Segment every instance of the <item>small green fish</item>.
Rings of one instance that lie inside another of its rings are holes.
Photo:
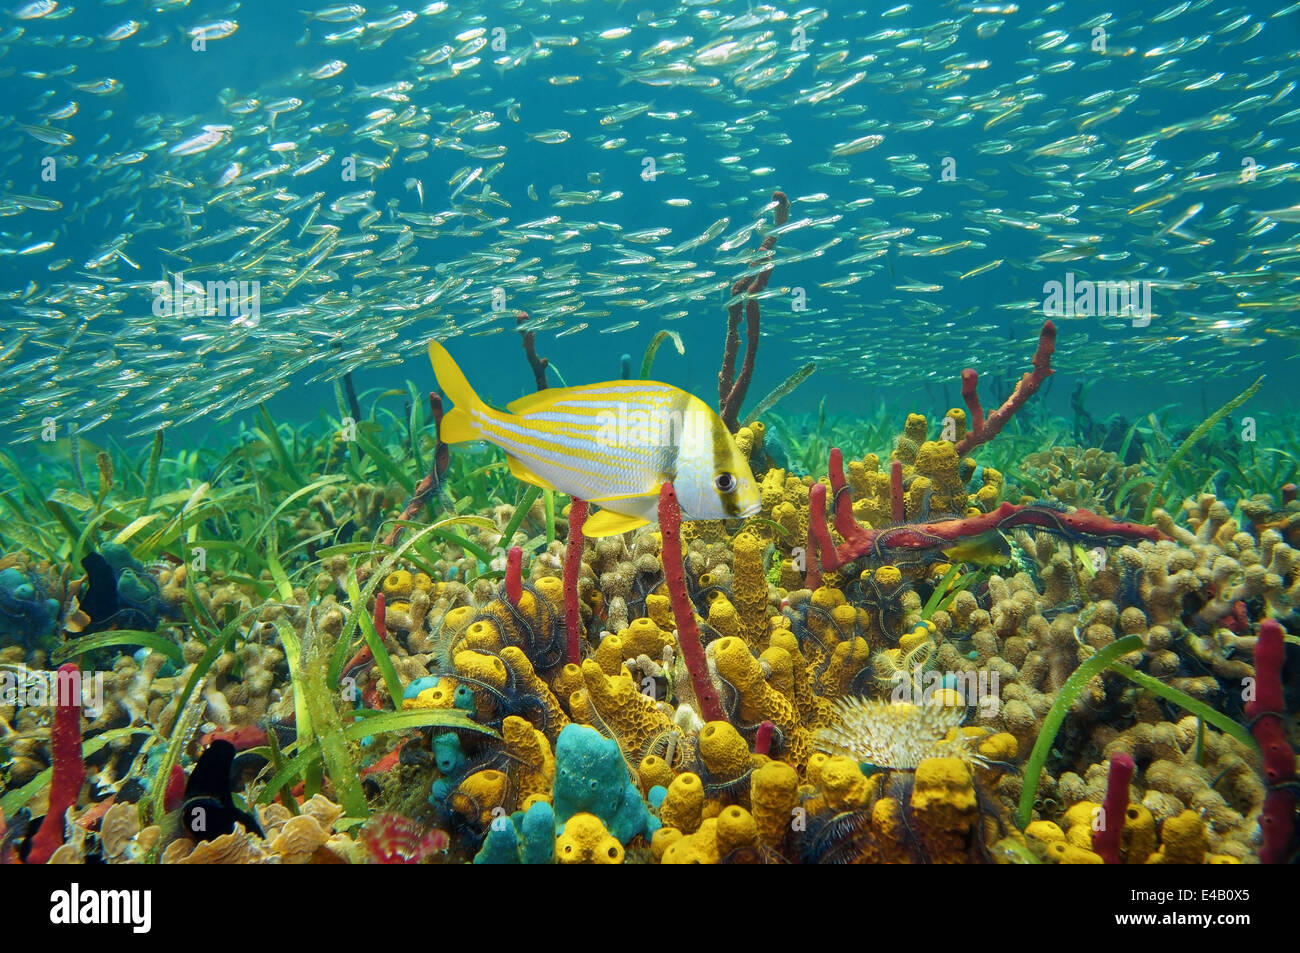
[[[1004,535],[997,530],[991,530],[977,536],[961,540],[942,550],[943,554],[951,561],[982,566],[1005,566],[1011,562],[1012,554],[1010,545]]]

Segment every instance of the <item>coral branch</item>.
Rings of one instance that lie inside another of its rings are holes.
[[[1294,753],[1286,738],[1282,674],[1285,651],[1284,634],[1281,626],[1276,620],[1268,619],[1261,623],[1259,636],[1255,648],[1255,699],[1246,705],[1245,713],[1251,720],[1251,730],[1262,751],[1265,776],[1269,788],[1259,818],[1262,840],[1259,856],[1263,864],[1282,864],[1288,861],[1296,847],[1295,816],[1297,779]]]
[[[563,590],[568,660],[570,664],[581,665],[583,633],[577,588],[585,539],[582,529],[587,516],[588,506],[586,501],[574,498],[570,507],[569,526],[563,577]]]
[[[661,557],[677,630],[678,645],[691,680],[700,709],[699,714],[706,721],[728,721],[718,695],[709,676],[705,654],[686,585],[681,544],[681,512],[672,483],[666,482],[660,488],[658,514],[663,543]]]
[[[964,455],[996,436],[1010,419],[1037,390],[1044,380],[1054,373],[1050,363],[1055,346],[1056,326],[1049,320],[1043,323],[1032,366],[1032,372],[1024,374],[1007,400],[985,420],[976,391],[978,376],[974,370],[968,368],[962,372],[962,394],[971,413],[971,427],[967,433],[956,445],[957,454]]]
[[[842,565],[843,560],[839,558],[839,552],[830,535],[826,522],[826,485],[819,482],[814,484],[810,490],[810,512],[809,525],[810,553],[815,550],[820,567],[828,571],[832,571]],[[811,585],[813,577],[810,568],[809,588],[816,588]],[[815,579],[820,586],[820,573],[816,573]],[[864,552],[871,550],[869,545]],[[849,546],[847,542],[841,548]]]
[[[728,307],[728,326],[721,369],[719,373],[719,411],[722,419],[730,431],[734,432],[739,429],[739,413],[751,381],[760,337],[760,309],[754,296],[765,289],[773,270],[769,267],[758,273],[741,278],[731,288],[732,301]],[[773,192],[775,226],[781,226],[788,220],[789,200],[783,192]],[[736,360],[739,349],[739,327],[743,306],[746,326],[746,350],[739,374],[736,373]],[[768,235],[759,247],[761,252],[769,251],[775,246],[776,235]]]
[[[803,551],[803,584],[815,592],[822,587],[822,544],[818,539],[818,527],[826,528],[826,487],[821,484],[814,484],[810,494],[811,507],[809,517],[809,531]]]
[[[869,554],[882,557],[891,549],[918,550],[943,548],[963,538],[973,537],[995,529],[1003,531],[1026,527],[1057,535],[1071,540],[1117,545],[1144,540],[1153,542],[1169,538],[1156,527],[1118,521],[1081,509],[1068,512],[1040,504],[1023,505],[1004,503],[995,511],[974,516],[927,523],[908,524],[880,530],[864,529],[852,521],[850,491],[842,482],[842,463],[834,449],[828,467],[832,484],[836,488],[836,529],[846,541],[835,547],[826,523],[826,486],[818,482],[810,489],[809,556],[818,559],[822,569],[830,571]]]
[[[1124,828],[1129,798],[1129,787],[1136,765],[1128,753],[1118,752],[1111,756],[1107,785],[1107,791],[1102,808],[1101,824],[1092,833],[1092,849],[1108,864],[1121,864],[1120,854],[1121,836]]]
[[[549,363],[548,359],[538,357],[535,348],[535,331],[521,331],[525,354],[534,375],[537,390],[540,391],[548,388],[546,373]],[[530,316],[525,312],[520,312],[516,318],[516,325],[522,324],[528,320]]]
[[[961,393],[970,414],[970,431],[977,433],[983,431],[985,426],[985,415],[977,394],[978,380],[978,373],[973,369],[968,368],[961,372],[962,384]]]
[[[81,711],[81,674],[77,663],[69,662],[59,667],[55,687],[57,703],[51,728],[51,750],[53,773],[46,815],[32,842],[27,863],[44,865],[63,842],[65,813],[76,805],[86,776],[82,756]]]
[[[851,495],[844,476],[842,454],[839,448],[832,448],[830,452],[828,471],[831,485],[835,530],[848,542],[861,542],[866,534],[853,517]],[[900,493],[901,491],[901,469],[900,471]]]
[[[417,517],[440,485],[442,478],[449,466],[449,450],[446,444],[441,441],[440,432],[443,410],[441,396],[430,392],[429,399],[431,412],[434,423],[434,432],[438,435],[434,463],[429,472],[417,487],[415,492],[399,517],[399,521],[412,521]],[[396,546],[402,534],[402,528],[399,524],[393,528],[384,540],[385,546]]]

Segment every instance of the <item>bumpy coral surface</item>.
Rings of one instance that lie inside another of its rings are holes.
[[[1257,497],[1239,511],[1206,494],[1152,518],[1159,532],[1106,517],[1133,515],[1146,498],[1117,493],[1137,475],[1105,453],[1055,448],[1025,462],[1055,504],[1034,503],[1002,531],[1003,475],[955,452],[968,424],[956,408],[939,424],[911,414],[889,453],[845,461],[842,485],[765,466],[763,425],[742,427],[736,442],[755,463],[763,513],[744,523],[686,523],[680,576],[665,571],[662,536],[654,529],[588,541],[566,580],[563,501],[536,502],[520,518],[506,505],[454,536],[385,555],[344,548],[319,558],[306,581],[189,575],[188,566],[143,566],[115,555],[124,611],[174,645],[104,654],[103,700],[80,711],[85,740],[112,739],[85,763],[88,778],[55,861],[199,863],[1101,863],[1254,863],[1260,855],[1260,819],[1270,787],[1250,736],[1177,709],[1192,698],[1244,727],[1243,688],[1259,678],[1253,651],[1262,619],[1290,619],[1300,591],[1296,504]],[[55,625],[50,605],[76,598],[49,568],[15,556],[0,569],[0,609],[11,638],[0,657],[11,669],[48,663],[38,636]],[[176,823],[201,748],[218,738],[236,747],[232,810],[246,804],[260,825],[200,840]],[[295,531],[303,541],[343,519],[375,530],[401,501],[386,489],[329,485],[312,495]],[[11,793],[51,766],[48,731],[38,710],[0,698],[0,727]],[[1093,841],[1114,754],[1134,763],[1118,847]],[[1163,695],[1110,666],[1080,684],[1078,668],[1126,637],[1120,664],[1169,690]],[[227,627],[201,638],[167,615],[182,602]],[[837,564],[809,550],[815,538],[835,549],[869,531],[873,542]],[[699,687],[715,692],[722,718],[704,715]],[[690,619],[674,613],[674,578],[683,584]],[[1064,707],[1058,731],[1044,737],[1050,711]],[[283,767],[315,738],[318,754]],[[152,780],[172,764],[173,782],[159,791]],[[8,850],[21,855],[21,834],[9,825]],[[698,638],[701,652],[682,652],[683,637]],[[25,802],[40,817],[45,790]]]

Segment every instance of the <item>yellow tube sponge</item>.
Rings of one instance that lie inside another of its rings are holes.
[[[822,696],[830,701],[848,694],[853,682],[870,661],[871,651],[868,641],[859,637],[839,643],[832,653],[831,660],[821,680]]]
[[[766,645],[768,629],[768,585],[764,568],[765,545],[754,533],[742,532],[732,542],[733,566],[732,597],[741,622],[741,634],[753,652],[759,651]]]
[[[739,849],[757,846],[759,837],[756,821],[750,812],[739,806],[733,805],[724,808],[717,817],[716,838],[719,854],[722,858]]]
[[[628,628],[619,633],[623,643],[624,660],[644,655],[656,660],[661,658],[665,647],[674,643],[671,631],[664,630],[651,618],[643,617],[630,621]]]
[[[738,637],[742,636],[742,627],[739,615],[734,605],[722,593],[715,593],[709,604],[707,622],[723,636]]]
[[[967,495],[959,474],[960,462],[954,443],[944,440],[923,442],[919,448],[915,464],[917,473],[929,479],[931,486],[930,513],[965,513]]]
[[[713,779],[723,781],[739,778],[750,769],[751,753],[747,743],[730,723],[723,721],[707,722],[698,737],[700,756]]]
[[[857,762],[847,757],[832,757],[822,764],[820,772],[820,784],[825,803],[836,813],[861,809],[866,805],[869,796],[868,779],[863,774]]]
[[[775,847],[782,843],[791,824],[794,810],[798,804],[798,774],[792,766],[781,761],[770,761],[753,773],[750,790],[751,806],[761,842],[770,847]]]
[[[1121,838],[1120,855],[1124,864],[1145,864],[1149,857],[1156,852],[1157,844],[1154,815],[1146,807],[1139,803],[1130,803],[1127,809]]]
[[[550,683],[554,696],[559,699],[567,700],[573,693],[583,689],[585,684],[580,666],[573,663],[568,663],[550,676]]]
[[[449,709],[454,706],[455,680],[444,676],[437,684],[420,692],[415,698],[408,698],[403,700],[402,705],[403,710],[424,709]]]
[[[411,573],[405,570],[395,570],[387,575],[383,581],[382,588],[387,600],[403,599],[409,599],[413,586],[413,578]]]
[[[488,769],[475,772],[466,777],[451,794],[448,803],[452,810],[485,828],[499,812],[495,809],[504,810],[508,791],[508,779],[502,771]]]
[[[671,600],[667,595],[655,594],[648,594],[645,599],[647,615],[659,628],[668,631],[674,630],[676,626],[671,609]]]
[[[608,676],[595,661],[587,659],[581,669],[589,700],[600,720],[619,743],[625,754],[635,763],[649,747],[650,743],[662,735],[676,730],[674,723],[654,699],[642,693],[634,680],[628,675]]]
[[[651,845],[651,854],[656,863],[661,862],[664,854],[670,846],[685,836],[680,830],[672,827],[661,827],[652,834]]]
[[[806,658],[799,649],[797,636],[791,631],[783,628],[774,630],[770,638],[770,648],[782,648],[788,653],[791,661],[795,704],[802,722],[810,731],[829,724],[833,717],[833,704],[815,693]]]
[[[718,822],[716,818],[704,821],[695,833],[676,840],[665,850],[661,860],[662,864],[717,864],[719,859],[719,848],[716,831]]]
[[[623,672],[624,646],[623,640],[617,635],[608,633],[601,641],[594,656],[594,661],[607,676],[617,676]]]
[[[570,722],[557,697],[550,688],[536,673],[529,659],[521,649],[515,646],[510,646],[503,649],[499,656],[513,675],[517,689],[539,699],[545,711],[545,736],[553,743],[562,729]]]
[[[638,767],[638,771],[642,792],[647,793],[654,786],[670,787],[673,779],[673,773],[669,764],[663,759],[657,756],[649,755],[642,759]]]
[[[601,820],[590,813],[578,813],[569,818],[556,842],[556,860],[562,864],[622,864],[625,856],[624,849],[618,839],[611,835]]]
[[[934,863],[968,863],[969,846],[973,838],[982,836],[978,829],[979,813],[972,774],[966,763],[957,758],[932,758],[921,761],[917,768],[910,803],[917,837],[930,861]]]
[[[523,802],[526,798],[536,795],[549,802],[555,778],[555,758],[550,744],[546,736],[525,719],[517,716],[508,716],[503,720],[502,729],[506,752],[512,757],[517,802]]]
[[[472,651],[462,651],[455,654],[453,661],[458,675],[463,679],[472,679],[500,692],[505,687],[508,677],[508,672],[504,663],[499,656]],[[488,691],[477,690],[474,692],[476,713],[481,717],[490,718],[495,710],[495,702]]]
[[[442,618],[441,626],[443,633],[455,639],[477,611],[473,606],[459,606],[448,610]]]
[[[715,664],[719,675],[736,689],[740,699],[739,716],[743,723],[752,724],[768,719],[783,733],[786,758],[799,766],[807,760],[809,746],[808,734],[792,702],[766,682],[761,667],[742,640],[735,638],[722,638],[713,643]]]
[[[1104,864],[1103,859],[1097,854],[1088,849],[1080,848],[1063,840],[1049,843],[1046,849],[1046,856],[1048,860],[1059,864]]]
[[[1024,832],[1027,836],[1045,844],[1065,841],[1065,832],[1054,822],[1042,820],[1033,821],[1026,827]]]
[[[673,827],[686,834],[694,833],[701,824],[705,797],[703,785],[698,775],[690,772],[684,772],[676,777],[669,786],[667,794],[659,812],[661,822],[667,827]]]
[[[1208,848],[1208,835],[1204,821],[1196,811],[1186,810],[1165,821],[1160,832],[1160,851],[1148,858],[1147,863],[1164,864],[1204,864]]]

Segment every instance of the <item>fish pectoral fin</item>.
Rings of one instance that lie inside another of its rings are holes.
[[[548,481],[532,472],[524,463],[513,456],[507,454],[507,461],[510,472],[514,477],[522,482],[545,489],[555,490],[556,488]]]
[[[649,524],[649,520],[639,516],[625,514],[605,509],[588,518],[582,528],[583,537],[599,538],[621,534]]]

